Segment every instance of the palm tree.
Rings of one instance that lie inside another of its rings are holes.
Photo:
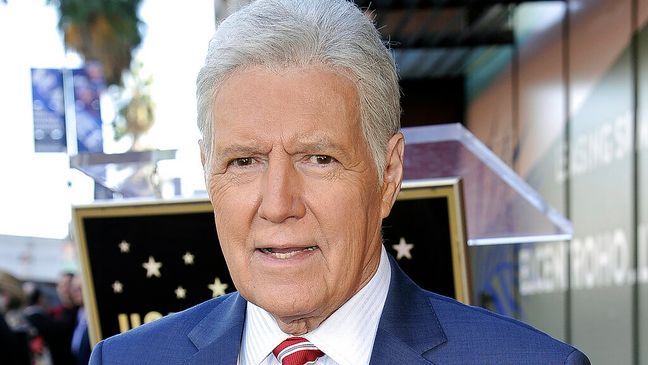
[[[118,140],[127,135],[132,136],[132,143],[131,150],[142,150],[147,147],[142,145],[140,139],[152,126],[154,122],[154,105],[150,93],[150,86],[152,82],[152,76],[146,77],[142,75],[142,64],[135,61],[132,67],[122,89],[122,95],[126,100],[118,103],[118,112],[112,124],[115,132],[114,139]]]
[[[121,96],[116,117],[112,124],[115,131],[115,140],[130,134],[133,141],[132,150],[141,149],[140,137],[148,131],[154,123],[153,110],[153,103],[150,97],[149,86],[152,80],[140,78],[141,65],[134,65],[131,70],[132,52],[142,42],[141,29],[145,24],[139,19],[138,10],[142,0],[48,0],[57,5],[60,17],[58,26],[63,31],[65,46],[81,54],[86,62],[99,62],[103,67],[104,78],[107,85],[115,85]],[[124,74],[128,74],[127,80],[134,81],[124,86]]]
[[[140,44],[142,39],[140,29],[143,25],[138,16],[138,9],[142,0],[49,0],[57,5],[59,13],[59,28],[63,31],[65,45],[81,54],[86,62],[97,61],[103,65],[105,81],[109,85],[120,85],[123,71],[129,69],[132,57],[132,51]]]

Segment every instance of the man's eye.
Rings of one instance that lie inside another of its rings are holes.
[[[251,165],[254,161],[253,158],[249,157],[245,157],[243,158],[239,158],[233,159],[229,164],[237,167],[242,167]]]
[[[314,156],[310,156],[310,161],[315,164],[322,165],[327,165],[332,163],[336,161],[333,157],[325,155],[312,155]]]

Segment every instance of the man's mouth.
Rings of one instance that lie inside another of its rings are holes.
[[[267,254],[279,259],[288,259],[297,255],[301,253],[311,252],[317,250],[319,246],[310,246],[308,247],[281,248],[260,248],[259,250],[265,254]]]

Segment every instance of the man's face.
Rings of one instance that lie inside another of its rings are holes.
[[[209,195],[215,211],[217,229],[223,252],[236,287],[245,298],[272,313],[285,331],[302,332],[312,329],[350,298],[371,278],[379,263],[381,242],[381,220],[389,213],[401,179],[402,137],[399,133],[390,140],[390,152],[396,151],[398,166],[387,170],[385,183],[379,184],[375,167],[362,133],[359,118],[359,100],[355,86],[349,79],[327,68],[310,66],[278,71],[260,67],[244,69],[233,74],[222,85],[214,101],[213,157],[207,178]],[[309,320],[306,328],[287,327],[281,325]]]
[[[79,276],[75,276],[71,281],[70,290],[70,294],[72,301],[74,305],[83,306],[84,302],[83,299],[82,282],[80,277]]]
[[[72,305],[71,290],[72,276],[68,275],[63,275],[59,280],[57,284],[57,293],[62,305],[67,306]]]

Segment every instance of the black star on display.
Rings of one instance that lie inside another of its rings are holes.
[[[125,253],[129,253],[130,251],[130,243],[124,240],[122,240],[118,246],[119,246],[120,252]]]
[[[150,256],[149,255],[148,262],[143,263],[142,265],[146,270],[146,276],[147,278],[154,277],[161,277],[160,268],[162,267],[162,263],[160,262],[156,262],[154,258]]]
[[[392,245],[392,247],[397,253],[397,260],[400,260],[402,258],[412,259],[411,251],[414,247],[414,244],[407,243],[404,237],[401,237],[398,245]]]

